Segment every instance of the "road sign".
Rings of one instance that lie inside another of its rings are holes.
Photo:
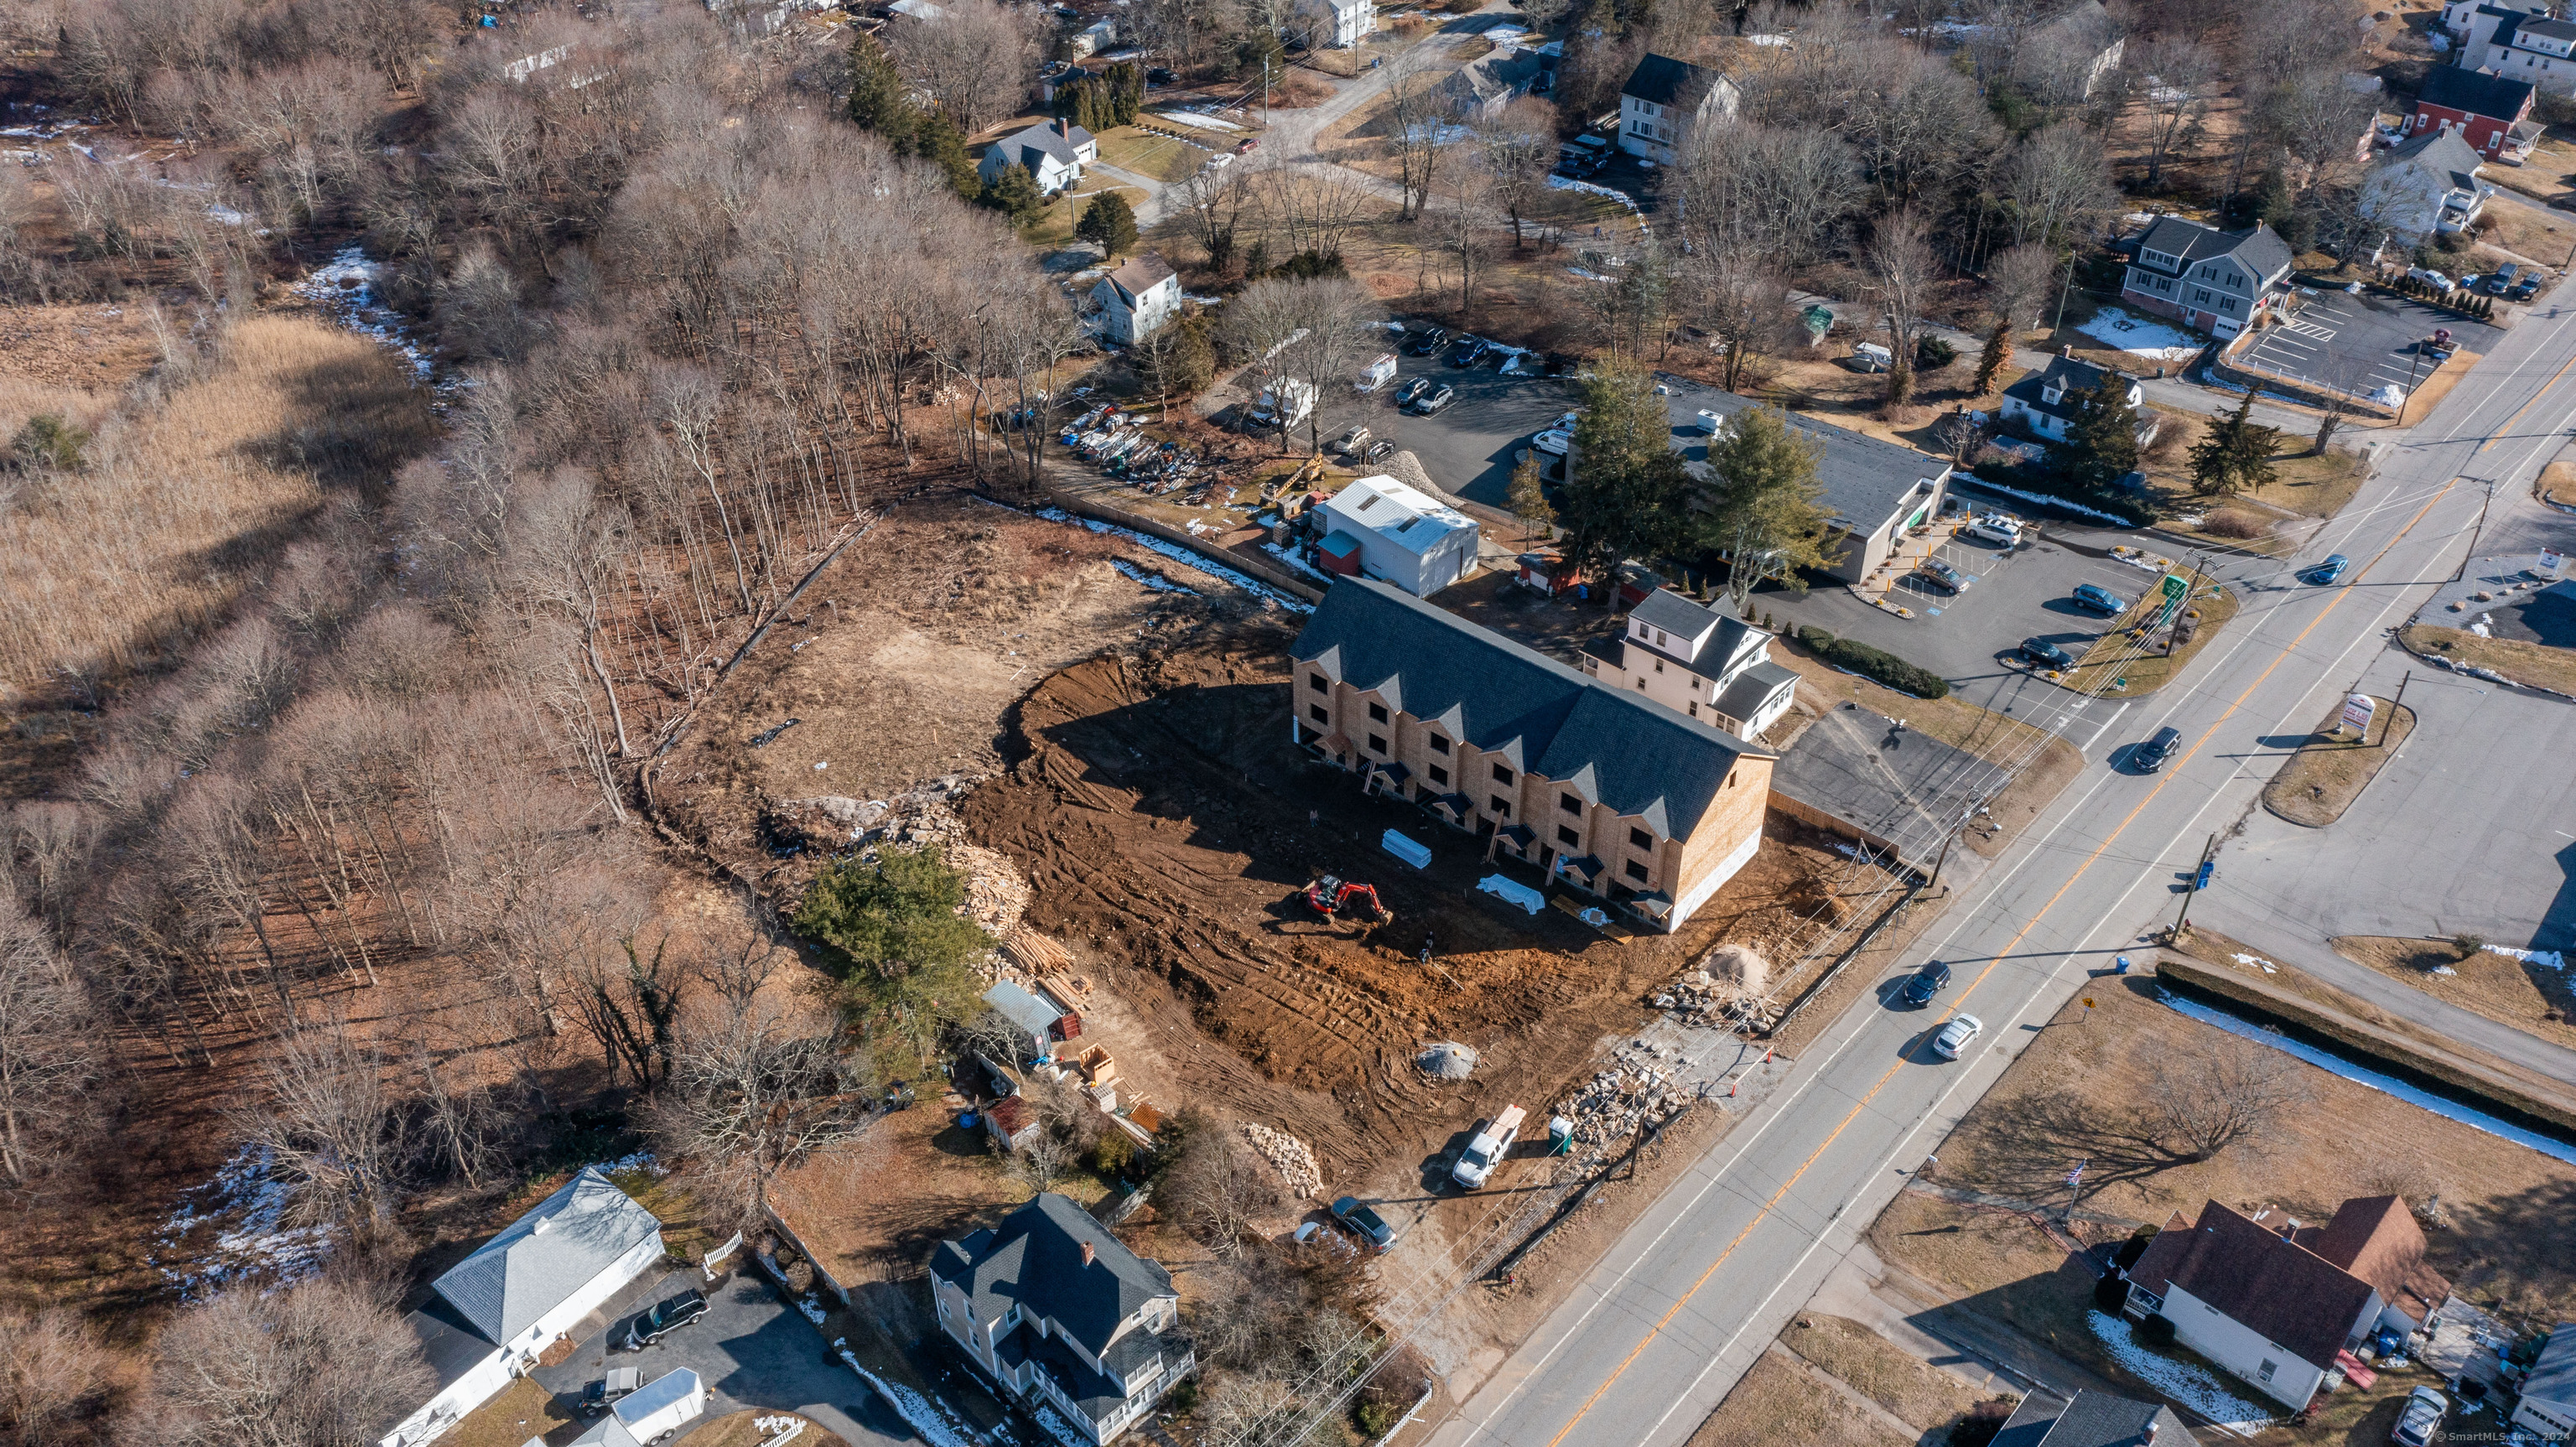
[[[2179,600],[2188,594],[2190,585],[2186,579],[2179,575],[2167,574],[2162,581],[2162,591],[2168,599]]]
[[[2205,861],[2199,867],[2192,886],[2194,891],[2204,890],[2208,888],[2214,875],[2214,862]]]
[[[2375,700],[2365,694],[2355,693],[2347,696],[2341,714],[2340,729],[2350,731],[2365,739],[2375,712]]]
[[[2091,997],[2083,997],[2082,1002],[2083,1006],[2089,1010],[2095,1008],[2096,1004],[2095,1000]]]

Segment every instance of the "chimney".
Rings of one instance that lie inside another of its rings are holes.
[[[2061,358],[2071,358],[2071,344],[2062,344],[2061,349]]]
[[[2145,1447],[2153,1447],[2158,1431],[2158,1424],[2151,1419],[2144,1429],[2143,1440]]]
[[[1066,117],[1058,116],[1055,122],[1055,128],[1059,136],[1069,140],[1069,123]]]
[[[1083,1264],[1086,1268],[1094,1263],[1096,1256],[1096,1249],[1092,1242],[1085,1240],[1081,1245],[1081,1255]]]

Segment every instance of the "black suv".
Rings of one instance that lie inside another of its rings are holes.
[[[1425,330],[1414,337],[1410,350],[1415,355],[1428,357],[1438,354],[1449,340],[1449,335],[1444,329],[1433,327]]]
[[[2138,747],[2133,760],[2140,772],[2158,772],[2177,750],[2182,736],[2178,729],[2169,726],[2161,728],[2146,742]]]
[[[636,1351],[704,1315],[708,1309],[708,1302],[698,1290],[690,1289],[657,1304],[636,1317],[623,1340],[625,1350]]]
[[[1936,994],[1952,980],[1952,970],[1945,964],[1936,960],[1928,963],[1906,981],[1900,993],[1902,999],[1907,1005],[1918,1008],[1928,1006]]]

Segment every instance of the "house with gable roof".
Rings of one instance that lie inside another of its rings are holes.
[[[2224,339],[2233,338],[2276,304],[2277,288],[2286,280],[2295,258],[2288,244],[2265,224],[2230,233],[2179,216],[2167,215],[2157,218],[2138,239],[2136,252],[2124,274],[2122,302]]]
[[[1052,121],[1035,124],[989,145],[979,163],[978,173],[986,185],[994,184],[1012,162],[1024,165],[1042,194],[1053,194],[1082,180],[1085,166],[1098,161],[1098,142],[1093,133],[1060,117]]]
[[[1196,1369],[1194,1347],[1179,1328],[1178,1295],[1167,1269],[1135,1254],[1069,1197],[1042,1192],[993,1227],[941,1245],[930,1262],[933,1301],[941,1327],[982,1373],[1030,1410],[1048,1406],[1096,1443],[1109,1443],[1145,1417],[1166,1392]]]
[[[1620,149],[1659,165],[1676,164],[1698,124],[1735,116],[1741,95],[1733,81],[1720,71],[1668,56],[1651,53],[1641,59],[1621,87],[1618,140]]]
[[[1654,929],[1670,931],[1704,904],[1759,850],[1775,755],[1729,731],[1568,666],[1386,584],[1360,577],[1336,580],[1294,644],[1292,739],[1337,766],[1366,776],[1367,786],[1420,804],[1450,827],[1485,838],[1488,856],[1504,853],[1623,910]]]
[[[1705,606],[1659,586],[1630,612],[1621,635],[1586,642],[1582,666],[1595,678],[1749,739],[1757,738],[1794,704],[1798,674],[1768,660],[1769,635],[1723,609]]]
[[[1100,328],[1111,341],[1132,346],[1144,340],[1179,314],[1183,295],[1177,274],[1157,252],[1145,252],[1134,256],[1096,282],[1091,295],[1100,308]]]
[[[2458,66],[2435,66],[2427,73],[2406,126],[2409,136],[2454,129],[2474,150],[2487,159],[2497,159],[2513,140],[2516,129],[2529,120],[2534,103],[2535,87],[2526,80],[2484,73]]]
[[[631,1283],[660,1264],[666,1252],[659,1220],[593,1167],[584,1167],[572,1180],[431,1283],[431,1299],[405,1317],[439,1383],[431,1399],[380,1442],[380,1447],[414,1447],[438,1435],[534,1366],[542,1351]]]
[[[2141,448],[2152,444],[2161,427],[2156,413],[2146,408],[2142,384],[2137,378],[2062,354],[2040,372],[2028,374],[2003,392],[2003,417],[2024,423],[2035,434],[2050,441],[2064,443],[2069,439],[2071,425],[2082,415],[2088,397],[2106,377],[2119,377],[2125,384],[2126,401],[2138,413],[2137,442]]]
[[[2381,154],[2364,178],[2358,203],[2361,214],[2402,246],[2464,230],[2479,216],[2497,187],[2480,179],[2483,157],[2453,130],[2420,134]]]
[[[2426,1263],[2426,1241],[2402,1198],[2393,1195],[2348,1199],[2324,1226],[2306,1225],[2273,1208],[2245,1215],[2215,1201],[2206,1202],[2196,1222],[2174,1212],[2129,1273],[2127,1313],[2136,1318],[2158,1313],[2174,1325],[2177,1340],[2293,1411],[2304,1409],[2322,1387],[2326,1373],[2357,1363],[2350,1350],[2378,1329],[2409,1333],[2421,1327],[2449,1294],[2449,1284]]]

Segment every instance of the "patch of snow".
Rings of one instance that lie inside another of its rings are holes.
[[[668,1174],[668,1168],[659,1164],[656,1154],[651,1149],[637,1151],[610,1161],[594,1163],[594,1168],[604,1175],[614,1176],[620,1174],[639,1171],[648,1172],[657,1178]]]
[[[361,247],[353,246],[342,249],[329,261],[293,285],[293,290],[335,315],[348,328],[370,336],[404,356],[420,380],[427,381],[434,375],[430,348],[410,338],[400,316],[382,304],[375,289],[382,265],[368,259]]]
[[[1613,282],[1613,278],[1600,275],[1579,267],[1567,267],[1568,273],[1582,279],[1598,282]]]
[[[2275,963],[2258,956],[2242,953],[2236,953],[2231,956],[2235,962],[2246,966],[2259,968],[2267,974],[2276,972],[2277,967]]]
[[[1033,1414],[1041,1429],[1063,1447],[1088,1447],[1089,1438],[1079,1433],[1050,1406],[1040,1401]]]
[[[2455,976],[2457,972],[2452,966],[2436,966],[2429,973],[2438,976]]]
[[[2204,344],[2176,326],[2136,316],[2118,307],[2104,307],[2090,320],[2079,325],[2076,330],[2123,351],[2157,360],[2172,361],[2188,360],[2199,352]]]
[[[2483,947],[2486,951],[2497,953],[2522,962],[2552,969],[2565,969],[2565,960],[2562,953],[2553,951],[2534,951],[2490,944]]]
[[[1152,113],[1152,119],[1164,120],[1180,126],[1232,132],[1244,131],[1245,127],[1211,117],[1182,111]]]
[[[1186,567],[1228,583],[1262,600],[1265,605],[1299,613],[1312,613],[1314,605],[1205,558],[1181,546],[1126,528],[1095,520],[1076,517],[1058,508],[1051,507],[1038,510],[1034,515],[1047,520],[1077,525],[1093,532],[1119,536]]]
[[[840,1360],[876,1390],[931,1447],[970,1447],[972,1436],[962,1418],[943,1403],[937,1402],[906,1386],[885,1381],[863,1366],[846,1347],[844,1339],[835,1339],[833,1347]]]
[[[1187,596],[1201,596],[1197,591],[1173,582],[1157,574],[1150,573],[1122,559],[1112,559],[1112,565],[1117,571],[1153,591],[1175,593]]]
[[[1980,477],[1961,481],[1958,485],[2063,509],[2119,526],[2130,526],[2125,518],[2062,499],[1996,484]]]
[[[2214,376],[2205,375],[2197,385],[2238,395],[2244,394],[2250,390],[2247,386],[2228,383]],[[2257,399],[2297,406],[2306,405],[2294,398],[2272,391],[2264,390],[2256,393]],[[2384,401],[2383,405],[2396,406],[2403,398],[2403,389],[2390,385],[2381,391],[2398,393],[2396,398]],[[2373,401],[2381,400],[2379,394],[2373,394]]]
[[[2242,1436],[2271,1424],[2275,1419],[2262,1408],[2235,1395],[2208,1370],[2155,1353],[2134,1339],[2132,1324],[2125,1318],[2094,1310],[2088,1313],[2088,1324],[2110,1355],[2129,1371],[2174,1400]]]
[[[1332,580],[1331,576],[1308,563],[1293,551],[1275,543],[1264,543],[1261,550],[1270,554],[1295,571],[1329,584]]]
[[[1616,201],[1638,219],[1641,231],[1650,229],[1638,202],[1627,194],[1607,186],[1550,173],[1545,182],[1551,189],[1575,191]]]
[[[818,1327],[825,1325],[828,1314],[811,1292],[796,1300],[797,1309]]]
[[[2197,1002],[2159,992],[2163,1003],[2178,1013],[2289,1054],[2344,1079],[2378,1091],[2483,1132],[2520,1144],[2555,1159],[2576,1165],[2576,1148],[2423,1090],[2408,1083],[2348,1061]]]
[[[242,1279],[257,1277],[281,1286],[318,1273],[333,1241],[330,1226],[288,1227],[283,1224],[287,1203],[286,1185],[273,1177],[274,1156],[264,1148],[246,1143],[229,1158],[209,1183],[183,1193],[174,1212],[156,1232],[148,1260],[185,1301],[199,1300]],[[209,1241],[201,1235],[207,1227],[214,1231]]]

